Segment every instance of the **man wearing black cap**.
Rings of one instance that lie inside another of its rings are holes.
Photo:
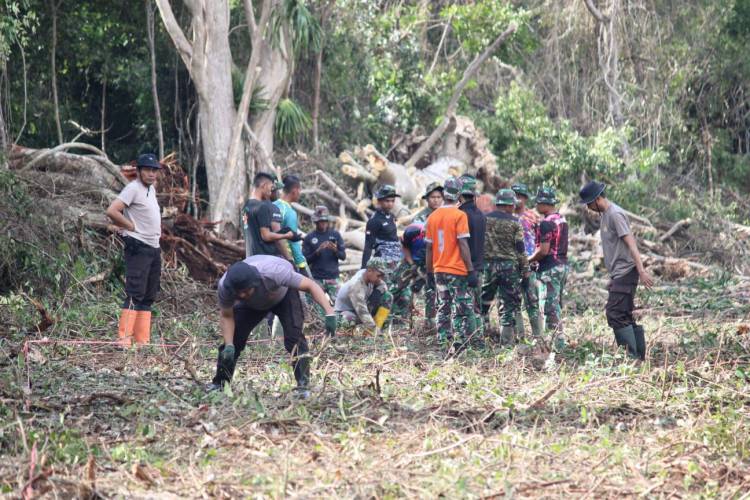
[[[608,324],[613,330],[618,346],[625,346],[630,357],[645,360],[646,346],[643,326],[636,324],[632,314],[634,307],[634,298],[639,280],[649,289],[653,284],[653,280],[643,266],[634,236],[630,230],[627,216],[622,208],[605,197],[605,185],[592,180],[582,188],[579,194],[581,204],[585,204],[589,209],[601,214],[601,240],[605,265],[611,278],[608,288],[608,300],[605,308]]]
[[[395,187],[391,185],[383,185],[376,191],[377,207],[375,212],[367,222],[365,244],[363,252],[361,269],[366,268],[367,262],[371,256],[381,257],[386,261],[392,263],[394,268],[402,258],[401,244],[398,237],[395,219],[391,212],[394,206],[396,197],[401,197],[396,192]]]
[[[160,288],[161,259],[160,254],[161,216],[154,185],[161,165],[154,154],[142,154],[137,158],[137,177],[126,186],[106,210],[106,214],[114,223],[114,229],[124,237],[124,257],[126,269],[125,298],[119,321],[118,336],[121,345],[130,346],[133,340],[139,344],[146,344],[150,341],[151,307]]]
[[[249,334],[255,326],[270,313],[276,314],[280,321],[283,329],[285,349],[293,356],[294,375],[301,395],[306,397],[310,374],[310,360],[307,342],[303,333],[304,319],[303,307],[298,291],[308,292],[325,313],[325,325],[327,334],[333,336],[336,331],[336,316],[322,288],[312,280],[297,273],[291,263],[279,257],[256,254],[232,265],[219,281],[217,292],[220,311],[220,328],[224,343],[219,350],[216,374],[209,389],[218,389],[231,380],[238,359],[246,345]]]

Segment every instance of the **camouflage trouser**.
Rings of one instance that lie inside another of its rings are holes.
[[[555,334],[562,335],[563,331],[562,316],[562,300],[568,273],[568,268],[567,264],[562,264],[539,273],[539,279],[546,290],[546,295],[544,303],[544,312],[546,327],[547,330],[551,331]]]
[[[416,268],[408,263],[403,259],[394,270],[387,276],[388,287],[389,291],[393,298],[393,302],[391,312],[391,317],[403,318],[408,316],[411,312],[412,288],[411,284],[416,274]]]
[[[539,317],[539,298],[537,274],[531,271],[528,280],[522,282],[524,304],[530,320],[535,317]]]
[[[482,313],[483,305],[482,297],[484,278],[484,271],[478,271],[478,285],[471,290],[472,296],[472,313],[470,317],[470,332],[475,340],[483,337],[485,326]]]
[[[438,337],[442,341],[455,339],[465,341],[469,333],[470,321],[473,309],[473,303],[472,293],[468,285],[467,276],[463,276],[445,273],[435,273],[438,306],[437,315],[437,323]]]
[[[315,281],[323,290],[328,295],[331,305],[335,303],[340,283],[338,279],[315,279]],[[314,307],[316,312],[322,317],[324,317],[325,313],[322,307],[315,302],[310,294],[305,294],[308,304]]]
[[[501,301],[503,306],[502,310],[501,325],[506,326],[513,326],[515,322],[515,315],[521,310],[522,294],[521,274],[518,269],[518,261],[493,261],[485,263],[484,284],[482,290],[482,313],[486,328],[489,324],[489,310],[497,295]]]
[[[417,264],[416,269],[412,268],[415,272],[411,274],[411,283],[410,287],[412,296],[415,296],[424,290],[425,313],[425,319],[428,323],[428,327],[434,327],[435,323],[436,307],[436,291],[435,286],[429,285],[426,279],[427,276],[426,265],[426,263]]]

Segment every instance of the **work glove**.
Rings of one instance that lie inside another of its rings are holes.
[[[436,284],[435,283],[435,278],[434,273],[427,273],[426,281],[428,286],[432,288],[435,288]]]
[[[478,279],[478,275],[476,270],[474,270],[469,272],[468,277],[468,286],[472,288],[473,288],[477,287],[479,283]]]
[[[336,331],[337,327],[337,314],[325,315],[325,326],[326,334],[332,337],[335,336]]]
[[[537,272],[539,267],[539,262],[535,261],[529,264],[529,267],[532,272]]]

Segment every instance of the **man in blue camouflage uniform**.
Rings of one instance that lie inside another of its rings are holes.
[[[519,222],[512,214],[517,200],[512,189],[501,189],[496,196],[496,210],[487,215],[487,230],[484,244],[485,258],[484,282],[482,290],[482,313],[487,329],[489,325],[489,310],[497,294],[503,305],[501,323],[501,341],[506,344],[514,343],[515,337],[523,338],[523,319],[519,319],[522,301],[522,279],[529,277],[528,264],[523,237],[523,229]]]

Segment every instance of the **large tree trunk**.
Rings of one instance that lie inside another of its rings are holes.
[[[229,0],[184,0],[191,13],[192,41],[188,40],[176,20],[168,0],[156,0],[165,26],[189,72],[198,94],[201,135],[210,199],[210,217],[212,221],[226,223],[225,229],[230,231],[237,228],[241,203],[246,193],[246,180],[244,175],[236,175],[228,196],[220,203],[219,196],[228,158],[236,110],[235,110],[231,75],[232,61],[228,35],[229,29]]]
[[[269,154],[273,151],[274,141],[274,127],[278,103],[287,91],[293,70],[291,47],[291,38],[287,28],[283,28],[277,49],[273,47],[270,37],[264,38],[260,46],[261,53],[260,68],[257,84],[263,91],[261,96],[268,101],[267,109],[251,118],[251,127],[257,137],[259,142]]]

